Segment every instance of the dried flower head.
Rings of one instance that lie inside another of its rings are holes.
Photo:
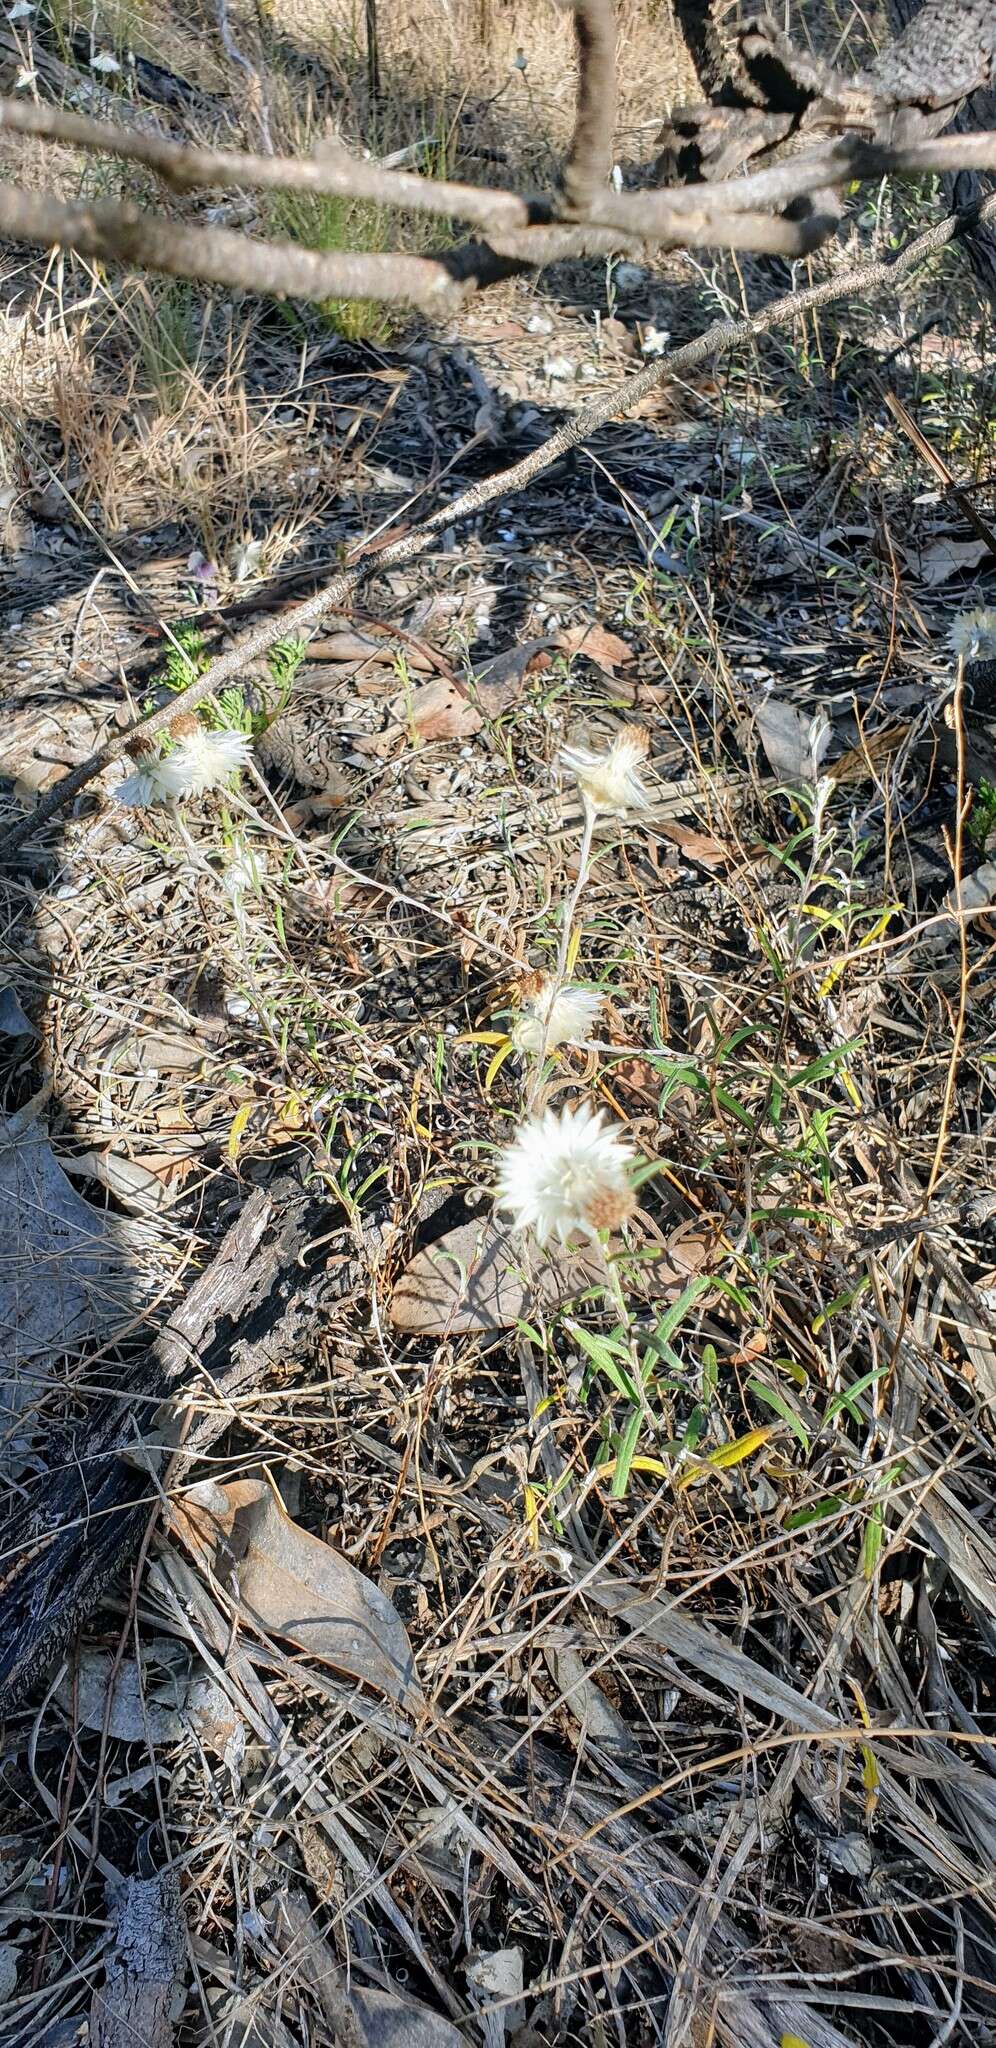
[[[629,810],[644,808],[651,799],[639,773],[649,751],[649,732],[641,725],[627,725],[618,732],[606,752],[597,752],[581,747],[566,747],[561,750],[560,759],[563,766],[574,776],[586,805],[597,815],[622,816]]]
[[[949,631],[949,643],[956,656],[967,661],[996,659],[996,610],[982,608],[960,614],[954,621]]]
[[[202,723],[196,711],[179,711],[169,723],[168,731],[171,738],[178,742],[202,730]]]
[[[137,762],[145,762],[157,756],[159,751],[159,743],[157,738],[138,731],[128,741],[126,750],[128,757]]]
[[[530,1229],[542,1247],[554,1235],[565,1245],[578,1232],[593,1238],[601,1228],[618,1229],[632,1212],[635,1202],[628,1175],[637,1155],[606,1125],[604,1112],[593,1112],[585,1102],[576,1108],[566,1107],[559,1113],[551,1109],[521,1125],[511,1144],[501,1152],[495,1204],[511,1214],[516,1229]]]
[[[538,974],[527,977],[521,988],[521,1009],[511,1032],[512,1042],[518,1051],[529,1054],[540,1054],[566,1042],[587,1044],[605,998],[596,991],[572,984],[559,987],[554,977]]]
[[[252,745],[244,734],[230,730],[208,730],[198,721],[194,730],[157,766],[157,778],[165,794],[176,799],[199,796],[221,785],[249,763]]]

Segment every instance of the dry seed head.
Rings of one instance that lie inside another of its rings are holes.
[[[631,1189],[601,1188],[593,1194],[586,1207],[585,1220],[592,1230],[617,1232],[633,1213],[635,1206],[635,1197]]]
[[[532,1001],[540,995],[547,984],[548,976],[539,970],[531,970],[521,976],[516,985],[515,992],[520,1003]]]
[[[192,735],[200,730],[201,722],[196,714],[188,711],[179,713],[170,721],[168,729],[171,737],[175,740],[179,741]]]
[[[144,760],[157,753],[157,744],[155,739],[141,733],[136,733],[128,741],[126,751],[129,757],[136,761]]]

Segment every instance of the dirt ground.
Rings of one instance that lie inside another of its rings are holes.
[[[252,665],[206,707],[201,727],[250,742],[242,775],[177,807],[123,804],[121,761],[35,836],[4,878],[2,1214],[5,1751],[0,1839],[0,2039],[6,2048],[457,2044],[920,2048],[996,2042],[994,1754],[996,671],[965,618],[996,605],[995,555],[964,509],[995,525],[996,393],[988,309],[954,247],[891,293],[814,313],[663,385],[516,496],[441,531],[434,553],[370,577],[359,605]],[[722,258],[564,265],[482,294],[446,331],[363,308],[296,309],[9,250],[0,291],[0,827],[15,820],[104,734],[183,685],[240,630],[315,590],[362,539],[393,537],[538,445],[572,412],[717,316],[761,307],[794,281],[783,263]],[[117,5],[78,15],[61,4],[2,31],[3,91],[27,54],[55,95],[103,49],[121,66],[88,82],[91,106],[233,146],[305,147],[325,130],[493,183],[549,178],[570,123],[570,25],[551,7],[411,0],[382,23],[383,106],[370,112],[362,21],[281,2],[221,19]],[[531,1113],[592,1105],[639,1159],[632,1216],[609,1240],[541,1250],[494,1211],[499,1155]],[[667,8],[631,5],[622,15],[620,153],[628,176],[685,90]],[[580,793],[561,750],[603,747],[637,727],[647,803],[598,823],[587,870]],[[534,986],[563,956],[597,1000],[597,1028],[536,1062],[520,1044]],[[896,247],[943,203],[933,186],[860,194],[825,265]],[[178,211],[337,246],[392,232],[372,211],[275,218],[245,194],[170,202]],[[152,196],[127,168],[20,143],[18,172],[69,191]],[[951,475],[943,484],[902,420],[909,419]]]

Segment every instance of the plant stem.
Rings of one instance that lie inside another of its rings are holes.
[[[548,1048],[547,1041],[550,1017],[567,976],[567,960],[575,913],[590,870],[595,814],[593,807],[585,799],[584,810],[584,822],[578,860],[578,871],[574,885],[564,905],[557,960],[548,996],[543,1041],[538,1054],[536,1066],[527,1099],[527,1110],[533,1110],[540,1085]]]

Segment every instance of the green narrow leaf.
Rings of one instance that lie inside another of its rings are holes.
[[[627,1491],[632,1463],[638,1442],[642,1418],[641,1410],[635,1406],[622,1433],[617,1454],[615,1470],[612,1477],[610,1490],[613,1499],[623,1499]]]
[[[701,1396],[703,1404],[707,1407],[715,1396],[718,1384],[718,1359],[715,1346],[708,1342],[703,1348],[701,1366]]]
[[[754,1377],[747,1381],[747,1390],[777,1414],[789,1427],[800,1443],[807,1458],[811,1447],[811,1440],[805,1425],[785,1396],[776,1389],[767,1386]]]
[[[864,1419],[857,1405],[858,1397],[874,1385],[876,1381],[890,1371],[888,1365],[884,1365],[870,1371],[851,1386],[834,1396],[828,1405],[824,1418],[824,1426],[830,1423],[845,1406],[855,1422],[861,1424]]]
[[[837,1295],[820,1313],[811,1324],[812,1334],[817,1335],[820,1330],[833,1316],[852,1304],[870,1286],[870,1276],[866,1274],[850,1289]]]
[[[693,1409],[686,1426],[681,1441],[681,1449],[687,1452],[695,1452],[707,1420],[706,1411],[700,1403]]]
[[[848,1503],[843,1496],[832,1495],[815,1502],[811,1507],[794,1510],[785,1517],[784,1528],[791,1532],[803,1529],[821,1521],[847,1507]]]
[[[727,1090],[717,1085],[714,1092],[717,1100],[739,1124],[753,1135],[756,1131],[756,1120]]]
[[[638,1405],[638,1395],[630,1377],[616,1361],[606,1340],[593,1336],[576,1325],[571,1324],[571,1333],[590,1362],[629,1403]]]
[[[651,1342],[666,1346],[700,1295],[714,1284],[709,1276],[697,1275],[690,1280],[679,1296],[659,1320],[655,1328]]]
[[[858,1037],[820,1056],[794,1076],[788,1077],[789,1088],[794,1089],[805,1086],[830,1074],[852,1053],[860,1047],[864,1040]]]
[[[863,1575],[866,1580],[870,1580],[873,1576],[879,1560],[883,1543],[884,1523],[882,1504],[877,1504],[872,1510],[865,1532],[862,1546],[861,1565]]]

